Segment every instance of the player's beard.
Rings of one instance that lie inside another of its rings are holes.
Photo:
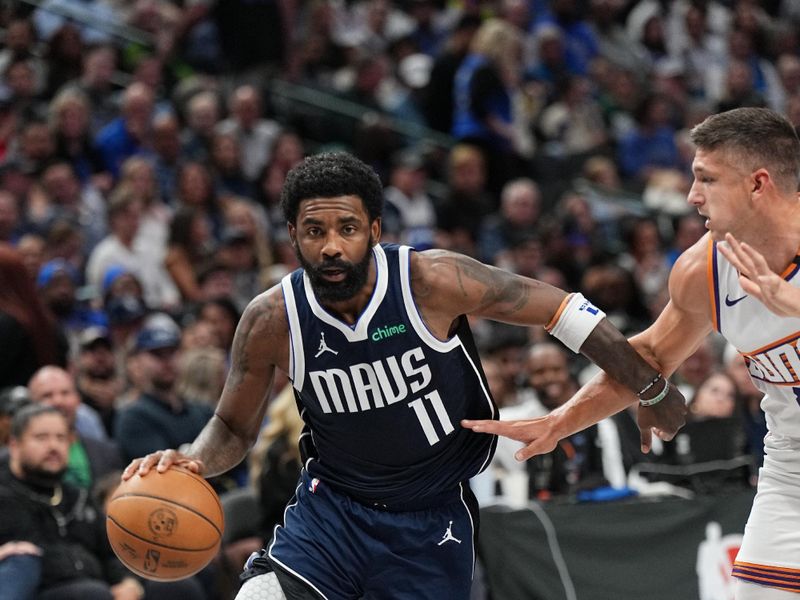
[[[321,264],[315,265],[305,259],[297,246],[295,249],[297,257],[310,280],[313,289],[320,302],[333,303],[349,300],[355,296],[365,285],[369,274],[369,267],[373,254],[371,250],[374,244],[371,236],[363,259],[357,263],[353,263],[339,259],[325,260]],[[345,277],[340,281],[333,282],[324,278],[323,273],[325,269],[336,269],[345,272]]]

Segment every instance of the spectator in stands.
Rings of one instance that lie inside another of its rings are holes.
[[[618,159],[622,174],[633,182],[645,183],[655,169],[676,169],[680,167],[678,151],[675,139],[676,130],[671,120],[670,105],[666,98],[656,95],[650,95],[642,101],[636,113],[637,127],[619,140]]]
[[[23,123],[8,158],[19,163],[22,169],[33,175],[39,175],[46,164],[53,158],[55,150],[55,144],[52,132],[44,117],[38,116],[27,120]]]
[[[45,404],[57,408],[66,416],[70,427],[70,449],[65,476],[65,480],[75,486],[90,489],[95,482],[109,472],[120,469],[123,465],[119,449],[115,443],[109,440],[99,415],[95,410],[82,403],[73,376],[60,367],[46,366],[38,370],[27,385],[32,402]]]
[[[219,237],[223,226],[221,210],[216,192],[213,185],[212,177],[202,162],[188,161],[182,164],[178,172],[177,207],[188,206],[202,212],[207,220],[215,239]]]
[[[32,61],[36,75],[36,79],[40,88],[44,83],[48,66],[37,53],[37,37],[35,29],[31,20],[27,18],[13,17],[6,24],[4,43],[4,47],[0,52],[0,73],[4,73],[13,60],[25,60]]]
[[[436,228],[436,214],[434,205],[426,190],[427,172],[424,160],[418,153],[411,149],[407,149],[396,154],[393,158],[388,184],[384,190],[384,205],[382,234],[385,240],[411,245],[421,251],[433,247]]]
[[[198,279],[200,274],[211,262],[213,254],[213,243],[208,220],[204,213],[194,206],[184,206],[176,211],[170,225],[170,233],[168,247],[164,261],[165,267],[185,302],[200,302],[203,298]]]
[[[0,346],[0,387],[15,385],[26,385],[28,380],[39,367],[49,364],[66,364],[66,342],[60,342],[57,326],[53,318],[36,293],[34,282],[26,270],[19,254],[10,247],[0,245],[0,338],[3,342]]]
[[[98,244],[92,252],[86,266],[86,281],[98,290],[102,288],[103,277],[110,267],[121,266],[134,273],[143,286],[146,304],[153,308],[171,307],[177,299],[168,274],[159,260],[161,255],[152,248],[135,245],[140,230],[143,210],[143,201],[133,188],[126,184],[121,184],[114,191],[109,199],[108,208],[109,222],[111,233]]]
[[[0,389],[0,463],[4,462],[7,457],[7,448],[11,432],[11,424],[14,414],[22,407],[30,404],[30,398],[26,386],[11,386]],[[0,580],[2,580],[2,575],[0,575]]]
[[[111,186],[111,177],[105,170],[103,159],[98,150],[93,145],[89,128],[90,124],[91,108],[86,94],[77,85],[65,89],[57,94],[49,104],[50,122],[55,135],[56,157],[70,163],[82,184],[92,183],[94,187],[102,192],[107,192]]]
[[[240,149],[234,133],[217,133],[212,136],[209,165],[214,181],[214,188],[221,197],[232,196],[253,197],[253,187],[242,171]]]
[[[248,181],[254,182],[263,168],[270,162],[273,145],[282,128],[276,121],[263,118],[261,96],[257,88],[252,85],[242,85],[235,89],[228,98],[228,109],[231,117],[220,122],[217,126],[217,131],[221,133],[230,133],[234,135],[241,150],[241,168]]]
[[[164,447],[177,447],[193,441],[214,412],[211,407],[180,396],[176,388],[181,338],[179,328],[173,322],[172,326],[152,325],[143,327],[137,336],[133,351],[138,356],[142,388],[137,399],[117,413],[114,439],[119,443],[123,456],[127,460],[144,455]]]
[[[481,25],[471,43],[470,51],[461,64],[456,74],[454,88],[454,106],[452,135],[460,141],[471,143],[481,147],[487,159],[488,186],[497,194],[503,185],[517,170],[517,156],[514,144],[512,97],[518,88],[521,75],[522,43],[520,32],[511,25],[499,19],[490,19]]]
[[[44,58],[48,66],[46,83],[44,88],[46,96],[51,97],[65,84],[80,76],[82,65],[82,57],[86,48],[81,37],[81,33],[76,24],[67,22],[58,29],[49,40]]]
[[[562,440],[553,452],[533,458],[528,463],[528,468],[531,497],[546,499],[552,494],[569,494],[580,490],[607,484],[603,469],[602,447],[598,440],[598,426],[594,425]],[[528,354],[526,370],[528,384],[543,407],[545,414],[564,404],[577,390],[577,383],[569,371],[568,357],[565,351],[557,345],[546,342],[532,347]]]
[[[240,313],[236,306],[230,298],[224,297],[215,297],[205,301],[199,306],[196,313],[199,320],[210,323],[215,333],[219,343],[219,347],[229,353],[232,347],[233,337],[240,318]]]
[[[219,400],[228,370],[226,353],[221,348],[208,346],[209,347],[194,348],[181,352],[178,369],[176,392],[181,397],[190,398],[194,401],[208,405],[214,408]]]
[[[453,95],[455,75],[461,63],[467,54],[472,40],[481,23],[480,17],[468,14],[464,14],[459,20],[451,32],[442,49],[435,55],[428,82],[425,89],[423,110],[428,126],[442,132],[448,133],[452,130],[453,114]]]
[[[81,399],[82,404],[93,409],[101,419],[107,438],[113,436],[114,426],[117,409],[116,405],[117,399],[124,389],[124,381],[119,372],[115,359],[113,345],[109,331],[105,327],[93,326],[82,331],[78,339],[78,347],[71,365],[75,375],[75,385]]]
[[[738,408],[737,388],[733,379],[723,371],[715,371],[700,384],[689,403],[689,414],[691,418],[699,420],[707,418],[725,418],[734,416]]]
[[[182,152],[187,159],[195,161],[205,161],[211,157],[214,130],[220,118],[220,109],[218,96],[214,91],[206,90],[200,90],[186,101],[185,116],[187,127],[182,131],[181,138]]]
[[[105,323],[106,319],[102,313],[89,307],[78,301],[77,296],[79,281],[79,273],[72,265],[63,259],[57,258],[45,263],[39,272],[36,282],[39,295],[45,305],[56,318],[59,325],[71,348],[75,347],[78,334],[85,328],[92,325],[100,325]]]
[[[30,212],[31,220],[44,230],[50,229],[56,220],[65,220],[77,225],[82,242],[80,249],[82,255],[79,262],[74,265],[79,269],[89,254],[108,232],[106,220],[106,201],[92,183],[82,184],[72,164],[62,159],[57,159],[45,167],[40,177],[41,189],[44,193],[38,200],[31,199]]]
[[[160,200],[173,207],[176,202],[178,170],[182,160],[180,137],[180,127],[177,117],[171,112],[162,112],[155,116],[153,122],[153,163],[159,190]]]
[[[126,159],[136,154],[148,151],[152,143],[152,135],[151,124],[154,106],[154,95],[152,90],[142,83],[137,82],[127,87],[122,96],[119,116],[105,126],[97,135],[95,142],[104,159],[105,167],[115,178],[119,177],[122,164]]]
[[[114,96],[115,88],[112,81],[117,65],[117,52],[115,48],[109,45],[98,45],[89,49],[84,56],[82,70],[80,78],[66,85],[65,89],[77,89],[86,95],[90,105],[89,124],[90,134],[94,137],[100,130],[117,117],[119,110]]]
[[[13,418],[9,463],[0,468],[0,547],[9,542],[28,542],[27,556],[45,556],[40,569],[38,562],[18,564],[11,572],[5,568],[0,569],[4,578],[0,585],[5,593],[12,593],[14,598],[81,598],[85,600],[104,600],[108,598],[142,598],[144,590],[140,582],[127,571],[113,554],[106,538],[103,521],[98,518],[99,511],[85,490],[75,487],[64,479],[70,444],[70,428],[66,417],[54,407],[35,404],[19,410]],[[25,551],[17,546],[16,552]],[[6,567],[4,559],[0,567]]]
[[[437,223],[441,233],[436,245],[465,253],[472,256],[477,256],[477,238],[479,228],[485,217],[492,213],[496,207],[496,202],[487,189],[487,168],[485,158],[479,148],[466,144],[458,144],[450,150],[447,162],[447,195],[437,208]]]
[[[479,229],[478,240],[480,259],[491,264],[506,264],[509,258],[508,254],[511,247],[516,245],[523,237],[529,238],[536,230],[541,211],[541,195],[538,185],[530,178],[520,178],[508,182],[501,191],[500,210],[483,221]]]

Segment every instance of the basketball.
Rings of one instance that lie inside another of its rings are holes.
[[[114,552],[131,571],[145,578],[157,581],[173,581],[189,577],[204,568],[218,552],[224,527],[223,511],[218,496],[204,478],[186,469],[173,467],[161,474],[152,469],[144,478],[136,475],[119,486],[108,503],[106,521],[107,534]]]

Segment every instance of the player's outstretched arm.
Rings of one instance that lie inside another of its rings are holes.
[[[597,326],[579,349],[605,370],[584,387],[567,404],[539,419],[512,421],[465,421],[463,425],[477,431],[503,435],[526,444],[516,455],[518,461],[551,451],[559,440],[619,411],[640,399],[649,400],[653,391],[637,394],[638,379],[644,371],[640,366],[640,360],[649,366],[651,373],[660,372],[665,379],[693,352],[711,329],[710,305],[705,277],[706,272],[705,239],[679,259],[670,277],[671,302],[651,327],[631,340],[630,345],[620,343],[617,332],[604,322]],[[683,396],[664,381],[655,385],[662,386],[663,399],[654,405],[638,408],[643,450],[649,450],[653,430],[665,439],[671,438],[684,421],[686,409]],[[631,357],[631,346],[637,351]],[[631,373],[619,373],[630,369]]]
[[[800,289],[793,286],[778,274],[771,270],[766,260],[762,254],[744,242],[740,242],[729,232],[726,236],[726,244],[719,244],[718,248],[725,258],[733,264],[740,274],[739,281],[744,291],[756,298],[761,302],[771,311],[780,316],[800,316]]]
[[[211,477],[227,471],[242,460],[256,439],[266,410],[275,367],[287,361],[288,332],[282,295],[278,286],[254,298],[245,310],[236,330],[232,346],[231,365],[222,394],[214,415],[185,453],[174,449],[159,451],[133,460],[123,473],[123,481],[137,473],[144,476],[152,467],[162,472],[174,465],[182,466],[207,477]]]

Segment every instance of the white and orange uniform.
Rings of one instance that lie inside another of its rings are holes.
[[[709,242],[708,276],[714,326],[743,356],[755,385],[765,394],[760,404],[766,415],[768,431],[765,441],[764,465],[759,474],[758,490],[745,530],[744,539],[733,568],[733,575],[742,580],[800,594],[800,347],[800,318],[777,316],[743,290],[738,280],[738,271],[717,251],[715,242]],[[781,275],[793,285],[800,288],[800,254]]]

